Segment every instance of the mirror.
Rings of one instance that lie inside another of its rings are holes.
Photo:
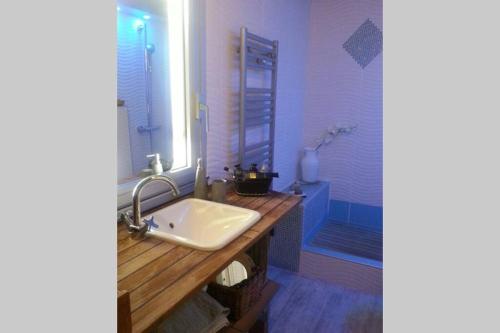
[[[188,166],[188,141],[186,135],[186,115],[185,42],[185,14],[184,1],[168,0],[119,0],[117,7],[117,113],[118,147],[118,184],[122,184],[146,175],[150,172],[150,155],[160,153],[163,171],[179,169]]]

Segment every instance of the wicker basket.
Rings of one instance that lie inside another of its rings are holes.
[[[261,292],[265,284],[266,274],[265,270],[255,265],[252,270],[252,275],[248,278],[235,285],[230,287],[221,285],[212,281],[208,286],[207,292],[222,305],[230,309],[230,313],[228,319],[232,321],[237,321],[258,301],[261,295]]]

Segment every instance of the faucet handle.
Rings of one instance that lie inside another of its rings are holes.
[[[131,217],[131,211],[125,211],[127,212],[122,212],[120,215],[120,221],[125,223],[129,232],[130,233],[134,231],[133,225],[134,225],[133,221]]]
[[[153,217],[152,215],[150,219],[146,219],[146,217],[143,221],[144,224],[148,226],[147,227],[148,231],[152,229],[150,228],[155,228],[156,230],[159,226],[159,225],[155,223],[154,219],[154,215]]]
[[[132,212],[130,211],[126,211],[125,213],[121,213],[121,221],[125,222],[127,226],[127,229],[129,233],[138,232],[138,235],[142,235],[147,231],[150,229],[150,224],[146,223],[140,226],[135,226],[134,221],[131,216],[132,216]],[[158,225],[155,226],[158,227]],[[154,220],[153,223],[154,225]]]

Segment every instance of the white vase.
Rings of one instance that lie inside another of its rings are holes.
[[[301,160],[302,180],[308,183],[314,183],[318,181],[318,176],[319,162],[318,158],[317,151],[312,148],[304,148],[304,155]]]

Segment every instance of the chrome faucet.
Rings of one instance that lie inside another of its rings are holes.
[[[141,222],[141,207],[140,198],[143,188],[148,184],[155,181],[162,181],[168,184],[172,188],[174,197],[178,196],[180,194],[180,190],[175,182],[172,178],[162,175],[151,175],[138,182],[134,188],[132,193],[133,203],[133,220],[129,214],[131,212],[122,213],[122,218],[127,225],[129,232],[136,231],[143,233],[148,230],[149,224]]]

